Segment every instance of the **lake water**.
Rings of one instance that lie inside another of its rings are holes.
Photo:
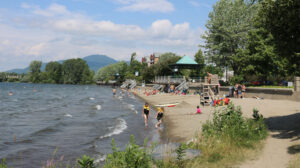
[[[144,127],[144,122],[141,114],[143,102],[132,95],[122,94],[119,93],[117,97],[112,97],[112,88],[92,85],[62,85],[40,84],[4,83],[0,83],[0,158],[5,158],[8,165],[15,168],[22,167],[31,168],[40,167],[53,158],[57,160],[61,159],[65,162],[75,163],[77,158],[85,154],[94,158],[101,166],[107,153],[111,153],[111,139],[114,138],[118,147],[124,148],[128,142],[131,134],[134,135],[138,144],[143,144],[144,138],[148,137],[150,141],[159,141],[159,136],[154,127],[153,113],[148,129]],[[9,91],[13,92],[13,96],[9,96]]]

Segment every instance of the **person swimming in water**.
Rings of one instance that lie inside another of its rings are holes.
[[[8,95],[11,96],[13,95],[13,92],[11,91],[9,91]]]
[[[156,118],[158,121],[158,123],[154,126],[157,128],[159,128],[162,122],[163,117],[164,113],[163,115],[164,111],[164,109],[165,108],[161,107],[159,108],[158,109],[158,110],[156,114]]]
[[[112,88],[113,96],[116,96],[116,89],[114,87],[113,90]]]
[[[146,102],[143,108],[143,115],[145,122],[145,127],[147,127],[148,123],[148,119],[150,115],[150,107],[148,103]]]

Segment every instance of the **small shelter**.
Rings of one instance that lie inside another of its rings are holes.
[[[181,59],[174,64],[169,65],[169,67],[175,70],[175,69],[179,70],[177,69],[191,69],[200,70],[203,66],[202,64],[198,64],[198,63],[188,56],[183,56]]]

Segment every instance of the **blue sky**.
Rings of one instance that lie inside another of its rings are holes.
[[[26,67],[33,60],[40,60],[44,62],[78,57],[82,57],[93,54],[104,54],[118,60],[129,60],[131,52],[137,52],[138,57],[140,58],[154,52],[174,52],[180,55],[186,54],[193,56],[199,48],[197,46],[204,41],[199,37],[205,32],[205,24],[208,18],[208,14],[216,0],[14,0],[12,1],[0,1],[0,71],[10,70],[9,69]]]

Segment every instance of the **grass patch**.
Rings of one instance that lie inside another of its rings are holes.
[[[108,155],[105,163],[104,168],[151,168],[152,166],[152,160],[147,147],[147,138],[144,142],[144,144],[143,148],[140,148],[140,146],[136,144],[133,135],[131,135],[129,143],[126,147],[125,151],[120,151],[116,146],[113,139],[112,140],[112,149],[113,153]]]
[[[300,164],[300,153],[299,153],[294,156],[293,157],[293,158],[289,161],[288,168],[299,168]]]
[[[291,160],[289,161],[288,168],[299,168],[300,166],[300,145],[299,143],[295,143],[295,144],[291,146],[288,148],[288,152],[291,154],[293,154],[293,156]]]

